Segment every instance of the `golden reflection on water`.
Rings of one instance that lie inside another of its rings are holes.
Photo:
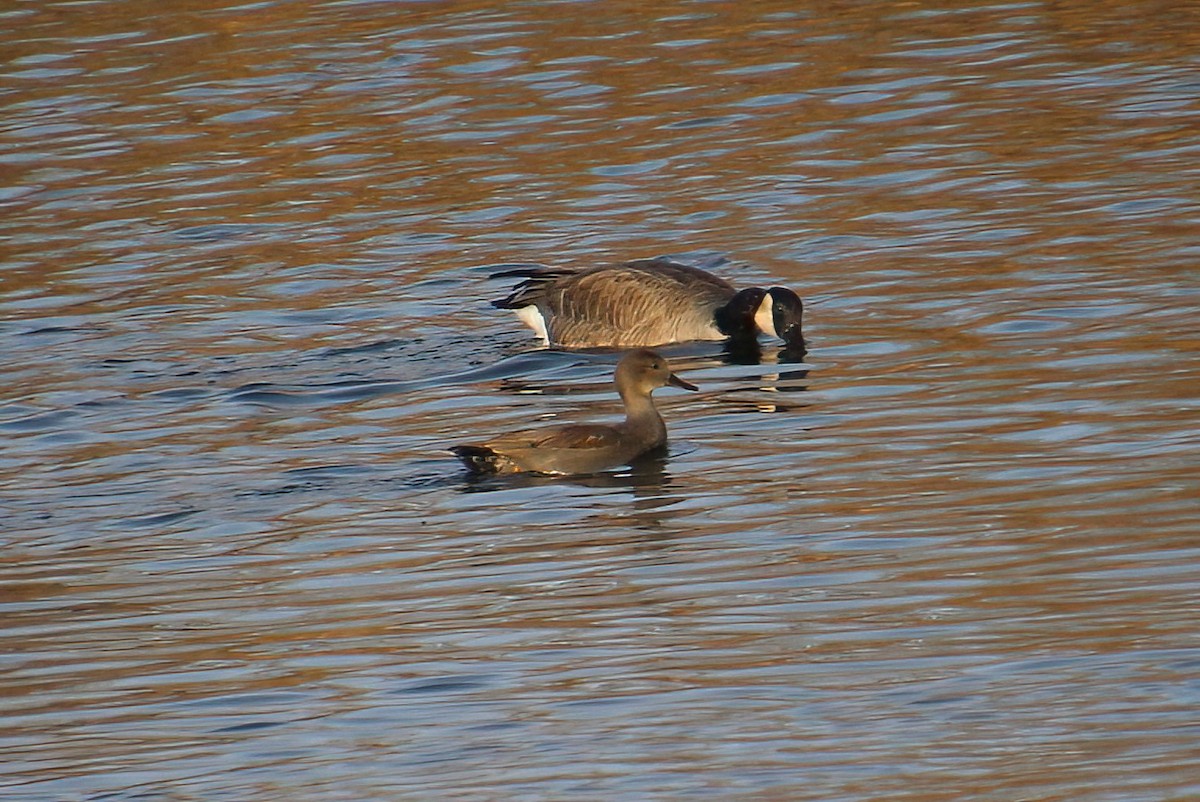
[[[1168,2],[1135,16],[1119,2],[974,7],[944,3],[577,5],[314,3],[236,5],[120,3],[103,8],[48,2],[3,12],[9,58],[0,79],[10,109],[0,130],[0,223],[7,238],[0,273],[0,484],[4,731],[0,787],[26,798],[355,796],[882,798],[1183,798],[1198,791],[1190,770],[1196,671],[1195,204],[1197,8]],[[574,264],[704,250],[726,254],[737,283],[786,282],[806,298],[809,355],[724,353],[718,344],[672,350],[702,393],[663,397],[673,442],[667,456],[618,474],[574,480],[464,481],[443,448],[466,434],[609,412],[611,355],[538,352],[513,322],[485,304],[506,288],[484,278],[497,263]]]

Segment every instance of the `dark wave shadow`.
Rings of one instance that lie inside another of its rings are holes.
[[[416,379],[397,381],[346,380],[308,384],[278,384],[271,382],[253,382],[230,389],[225,394],[225,401],[273,407],[303,407],[369,400],[380,396],[404,394],[434,387],[518,380],[531,374],[559,370],[594,361],[594,357],[562,351],[544,350],[521,352],[488,365]]]

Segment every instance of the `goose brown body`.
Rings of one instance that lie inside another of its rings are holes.
[[[451,450],[473,473],[508,473],[527,471],[554,474],[587,474],[626,464],[640,455],[664,445],[667,438],[666,426],[652,399],[652,391],[668,384],[692,390],[697,388],[671,372],[667,360],[652,351],[642,349],[628,353],[620,360],[615,373],[615,383],[625,407],[625,420],[616,424],[575,424],[499,437],[478,445],[455,446]]]
[[[763,333],[778,336],[794,346],[803,343],[800,327],[802,304],[796,293],[782,287],[737,289],[727,281],[707,271],[662,257],[580,270],[537,268],[500,272],[494,276],[524,278],[506,298],[493,302],[498,308],[511,309],[548,344],[571,348],[602,347],[635,347],[696,340],[720,340],[730,337],[748,339]]]

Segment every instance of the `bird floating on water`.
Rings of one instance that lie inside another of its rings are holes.
[[[627,464],[637,457],[664,445],[667,439],[666,426],[654,403],[651,393],[656,389],[668,385],[696,391],[696,386],[680,378],[672,372],[666,359],[651,350],[640,349],[629,352],[620,359],[615,371],[615,385],[625,406],[626,420],[613,425],[573,424],[531,432],[504,435],[477,445],[459,445],[450,449],[464,464],[470,472],[478,474],[529,472],[573,475],[593,473]]]
[[[529,267],[494,273],[491,278],[523,278],[505,298],[491,302],[498,308],[514,310],[518,318],[540,337],[544,344],[570,348],[611,347],[641,347],[696,340],[751,340],[762,334],[778,337],[790,348],[804,348],[801,326],[803,303],[795,291],[782,287],[736,289],[731,283],[707,271],[663,257],[579,270]]]

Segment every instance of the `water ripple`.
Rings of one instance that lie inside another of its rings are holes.
[[[116,2],[101,15],[71,15],[44,3],[0,13],[10,29],[0,141],[2,223],[0,465],[5,718],[0,786],[29,799],[125,797],[394,797],[931,799],[951,788],[991,798],[1161,799],[1194,796],[1196,436],[1194,117],[1200,85],[1180,8],[1130,19],[1105,5],[806,10],[783,4],[586,9],[550,4],[476,9],[343,1],[294,13],[281,6],[220,6],[171,17]],[[460,440],[544,423],[617,417],[611,354],[541,350],[510,316],[486,304],[504,290],[486,277],[507,265],[581,266],[668,253],[719,272],[738,285],[788,284],[805,297],[808,353],[697,342],[663,349],[701,392],[658,394],[672,436],[667,452],[595,477],[469,477],[445,449]]]

